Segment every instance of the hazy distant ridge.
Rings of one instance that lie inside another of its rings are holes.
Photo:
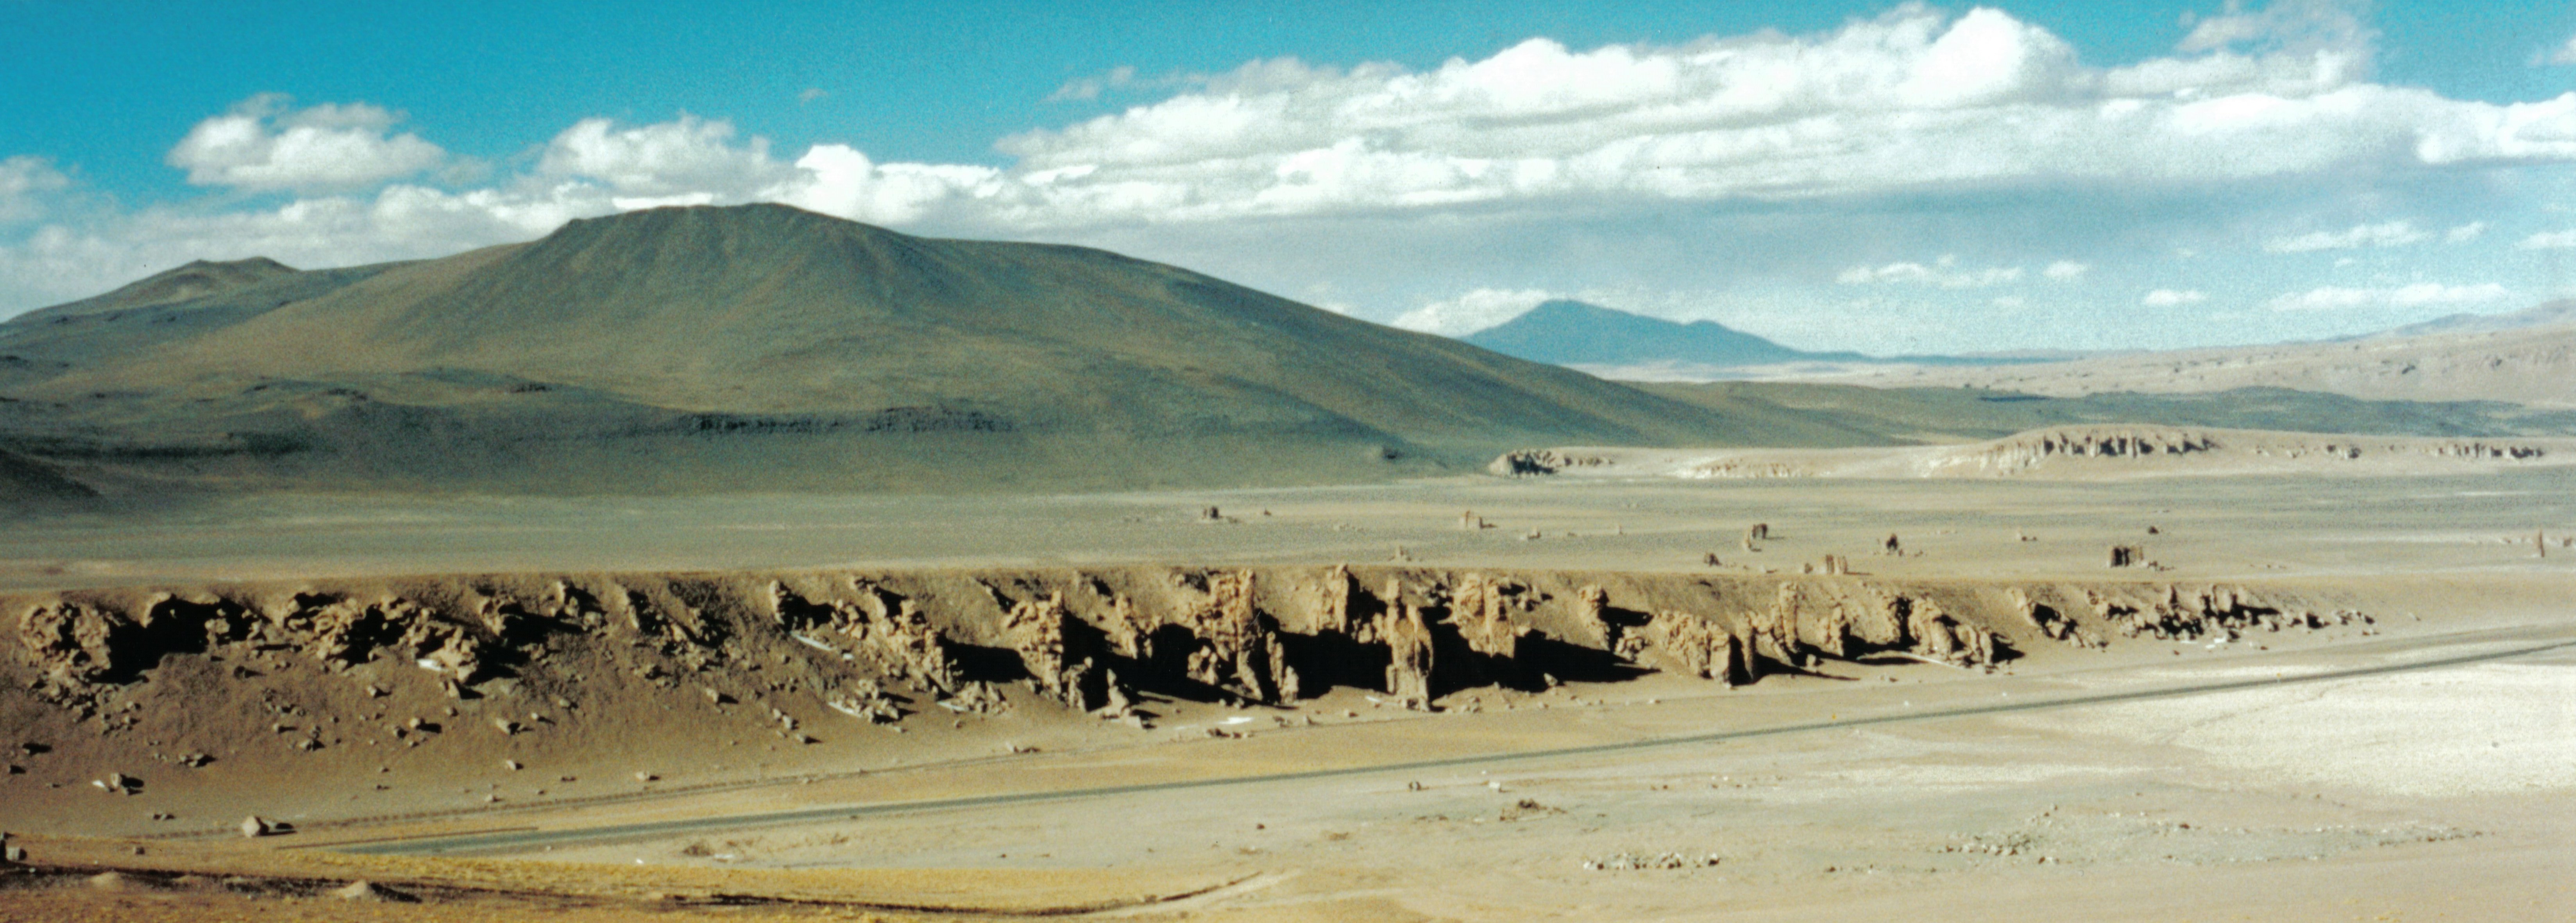
[[[1677,365],[1722,368],[1805,362],[1846,363],[1902,362],[1916,364],[1999,364],[2035,360],[2011,356],[1904,356],[1881,358],[1848,351],[1813,352],[1796,349],[1707,320],[1682,323],[1639,315],[1578,301],[1550,300],[1502,324],[1460,337],[1463,341],[1509,355],[1540,362],[1591,368],[1632,366]]]

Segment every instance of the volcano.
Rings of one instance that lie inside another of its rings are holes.
[[[1677,445],[1719,438],[1729,421],[1715,412],[1556,367],[1350,318],[1178,268],[1080,247],[919,237],[777,205],[656,209],[572,222],[542,239],[424,261],[301,273],[266,260],[194,264],[98,297],[0,323],[0,447],[90,479],[252,485],[544,491],[1075,488],[1344,482],[1475,468],[1500,450],[1533,444]]]

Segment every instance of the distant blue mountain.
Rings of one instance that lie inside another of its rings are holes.
[[[1658,362],[1680,362],[1722,366],[1763,364],[1801,360],[1861,361],[1866,358],[1856,353],[1811,353],[1791,348],[1709,321],[1680,323],[1638,315],[1571,300],[1550,300],[1503,324],[1462,337],[1465,342],[1516,357],[1555,364],[1624,365]]]
[[[1501,325],[1460,337],[1464,342],[1515,357],[1551,364],[1617,366],[1667,362],[1725,367],[1794,362],[1899,362],[1925,364],[1994,364],[2034,360],[2028,358],[1928,356],[1871,357],[1855,352],[1812,352],[1795,349],[1709,321],[1681,323],[1633,314],[1573,300],[1550,300]]]

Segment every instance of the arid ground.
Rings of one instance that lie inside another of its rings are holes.
[[[2576,915],[2576,536],[2570,469],[2547,463],[2401,472],[1921,479],[1482,476],[1336,488],[961,498],[373,499],[309,494],[227,499],[158,517],[64,515],[9,523],[0,562],[12,622],[1,821],[35,870],[0,879],[0,914],[13,919],[1003,918],[1040,914],[1144,919],[2557,919]],[[1467,634],[1435,634],[1420,675],[1429,702],[1402,701],[1411,678],[1315,666],[1411,614]],[[465,619],[514,607],[467,676],[399,653],[402,616]],[[889,614],[848,592],[917,602],[949,660],[870,672]],[[1860,609],[1907,600],[1950,621],[1942,651],[1921,627],[1873,636]],[[1107,611],[1159,612],[1161,655],[1122,647]],[[1005,623],[1047,607],[1067,631],[1025,635],[976,631],[962,599]],[[152,634],[152,614],[202,606],[244,621],[226,641],[220,616]],[[1736,625],[1736,640],[1688,641],[1665,612]],[[69,626],[49,685],[35,609]],[[1518,662],[1490,653],[1477,612],[1518,633]],[[571,627],[511,649],[512,624]],[[1127,679],[1069,678],[1077,654]],[[2113,545],[2137,546],[2150,566],[2108,567]],[[253,815],[292,831],[246,839],[236,828]],[[116,645],[160,645],[147,664],[118,659]],[[603,586],[671,603],[601,601]],[[1813,622],[1855,619],[1819,641]]]

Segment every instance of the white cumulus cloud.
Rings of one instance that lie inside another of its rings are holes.
[[[1945,255],[1931,263],[1899,262],[1876,266],[1857,266],[1845,270],[1836,276],[1839,283],[1850,285],[1873,284],[1911,284],[1953,289],[1982,288],[2019,281],[2023,274],[2021,267],[1994,267],[1979,269],[1958,268],[1955,256]]]
[[[2462,243],[2477,239],[2487,230],[2487,224],[2482,221],[2473,221],[2466,224],[2453,227],[2445,231],[2445,240],[2450,243]]]
[[[1548,291],[1531,289],[1514,290],[1479,288],[1465,293],[1455,298],[1426,304],[1397,318],[1392,324],[1400,328],[1449,336],[1459,336],[1492,327],[1516,318],[1541,303],[1562,296]]]
[[[264,93],[238,103],[226,113],[200,121],[165,157],[166,164],[187,170],[190,184],[260,191],[288,190],[302,192],[357,189],[407,177],[439,166],[447,157],[443,150],[411,133],[391,134],[401,116],[367,103],[325,104],[295,110],[288,96]]]
[[[68,187],[70,181],[45,158],[22,155],[0,159],[0,222],[21,221],[40,217],[44,211],[39,197]]]
[[[2140,304],[2152,307],[2167,307],[2199,303],[2207,300],[2207,294],[2199,290],[2180,290],[2159,288],[2148,292],[2142,296]]]
[[[2550,56],[2550,62],[2556,64],[2576,64],[2576,37],[2572,37],[2563,44],[2557,47]]]
[[[647,197],[700,196],[704,202],[747,196],[791,177],[794,169],[769,157],[767,139],[755,136],[739,146],[731,141],[736,129],[726,120],[708,120],[685,114],[673,121],[625,127],[605,118],[583,119],[556,136],[546,147],[537,170],[547,176],[594,180],[621,195]]]
[[[2517,244],[2518,248],[2530,250],[2561,249],[2576,249],[2576,228],[2562,231],[2537,233],[2525,238]]]
[[[989,200],[1001,194],[1005,187],[1001,172],[990,167],[912,163],[878,163],[845,144],[816,145],[794,163],[798,174],[764,191],[763,197],[838,216],[881,224],[899,224],[915,221],[946,201]]]
[[[1770,32],[1669,46],[1638,44],[1579,50],[1536,38],[1477,61],[1455,59],[1425,72],[1380,64],[1338,69],[1284,59],[1255,62],[1158,102],[1054,130],[1029,131],[1000,142],[1028,171],[1073,179],[1030,191],[1045,207],[1026,216],[1051,224],[1140,219],[1163,221],[1447,207],[1470,203],[1594,196],[1676,200],[1785,199],[2002,184],[2226,182],[2354,169],[2402,169],[2462,163],[2576,159],[2576,95],[2502,106],[2367,82],[2368,36],[2328,9],[2215,25],[2180,55],[2121,68],[2085,68],[2054,34],[1987,7],[1956,15],[1912,4],[1828,34],[1794,37]]]
[[[2382,223],[2359,225],[2344,231],[2330,232],[2321,231],[2292,237],[2276,238],[2265,243],[2264,250],[2277,253],[2300,253],[2369,247],[2384,248],[2410,245],[2427,240],[2432,235],[2417,228],[2409,221],[2401,220]]]
[[[2498,282],[2453,286],[2434,283],[2417,283],[2393,288],[2321,287],[2304,292],[2285,294],[2271,300],[2267,306],[2276,311],[2308,311],[2387,307],[2402,308],[2464,305],[2488,303],[2511,297],[2511,291]]]
[[[2070,281],[2082,278],[2088,274],[2092,267],[2086,263],[2064,260],[2050,262],[2040,273],[2048,279],[2060,281]]]

